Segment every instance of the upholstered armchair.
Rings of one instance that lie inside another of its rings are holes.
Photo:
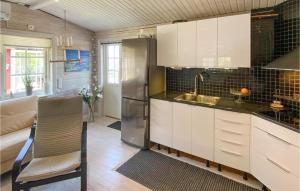
[[[87,123],[82,120],[82,96],[73,96],[69,97],[63,97],[41,98],[38,102],[38,109],[37,122],[31,129],[30,137],[24,145],[16,159],[13,167],[12,176],[12,191],[23,190],[28,190],[33,187],[73,178],[77,177],[81,177],[81,191],[86,191],[87,187],[87,142],[86,138],[87,134]],[[33,146],[32,160],[24,167],[22,167],[22,162],[30,150],[31,146]]]

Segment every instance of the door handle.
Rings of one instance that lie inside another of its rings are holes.
[[[221,130],[225,132],[227,132],[233,134],[239,135],[243,135],[243,133],[239,132],[237,132],[230,130],[222,128]]]
[[[242,156],[242,154],[237,152],[227,150],[223,149],[221,149],[221,151],[229,154],[238,156]]]
[[[244,124],[244,123],[236,121],[229,120],[220,118],[217,118],[220,120],[228,123],[237,124]]]
[[[143,110],[143,120],[147,120],[148,116],[148,103],[144,103]]]
[[[287,145],[291,145],[292,144],[288,142],[272,134],[268,132],[267,133],[268,135],[278,140],[287,144]]]
[[[267,160],[276,166],[288,173],[290,173],[290,170],[289,170],[281,165],[277,162],[276,162],[268,157],[267,156]]]
[[[222,142],[231,143],[229,144],[239,145],[240,146],[244,144],[236,142],[230,140],[222,139],[221,140]]]
[[[146,84],[144,84],[144,94],[145,98],[149,99],[148,98],[148,85]]]

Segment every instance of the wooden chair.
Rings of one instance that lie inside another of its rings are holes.
[[[12,170],[12,191],[29,190],[30,188],[55,182],[77,177],[81,177],[81,191],[87,191],[87,123],[82,120],[82,96],[73,96],[71,97],[64,97],[42,98],[38,100],[38,109],[37,124],[33,125],[31,130],[30,137],[24,145],[17,157]],[[26,167],[22,168],[22,163],[33,145],[33,158]]]

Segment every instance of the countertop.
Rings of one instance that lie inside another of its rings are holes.
[[[270,108],[268,104],[261,104],[250,102],[245,102],[241,104],[236,103],[232,100],[234,99],[225,98],[221,98],[219,102],[215,105],[210,105],[206,104],[196,103],[184,101],[175,100],[174,98],[184,93],[182,92],[164,92],[151,96],[150,97],[150,98],[162,100],[187,104],[192,105],[197,105],[199,106],[211,108],[224,110],[242,113],[253,114],[266,120],[273,122],[296,132],[300,133],[300,129],[292,126],[290,124],[284,123],[263,115],[258,112],[262,111],[266,111],[270,110]]]

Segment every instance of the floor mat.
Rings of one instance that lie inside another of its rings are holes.
[[[259,191],[256,189],[248,186],[234,181],[206,170],[202,169],[184,162],[177,160],[156,152],[149,150],[145,151],[140,151],[117,169],[116,171],[133,180],[155,191]]]
[[[108,127],[121,131],[121,121],[117,121],[107,126]]]

